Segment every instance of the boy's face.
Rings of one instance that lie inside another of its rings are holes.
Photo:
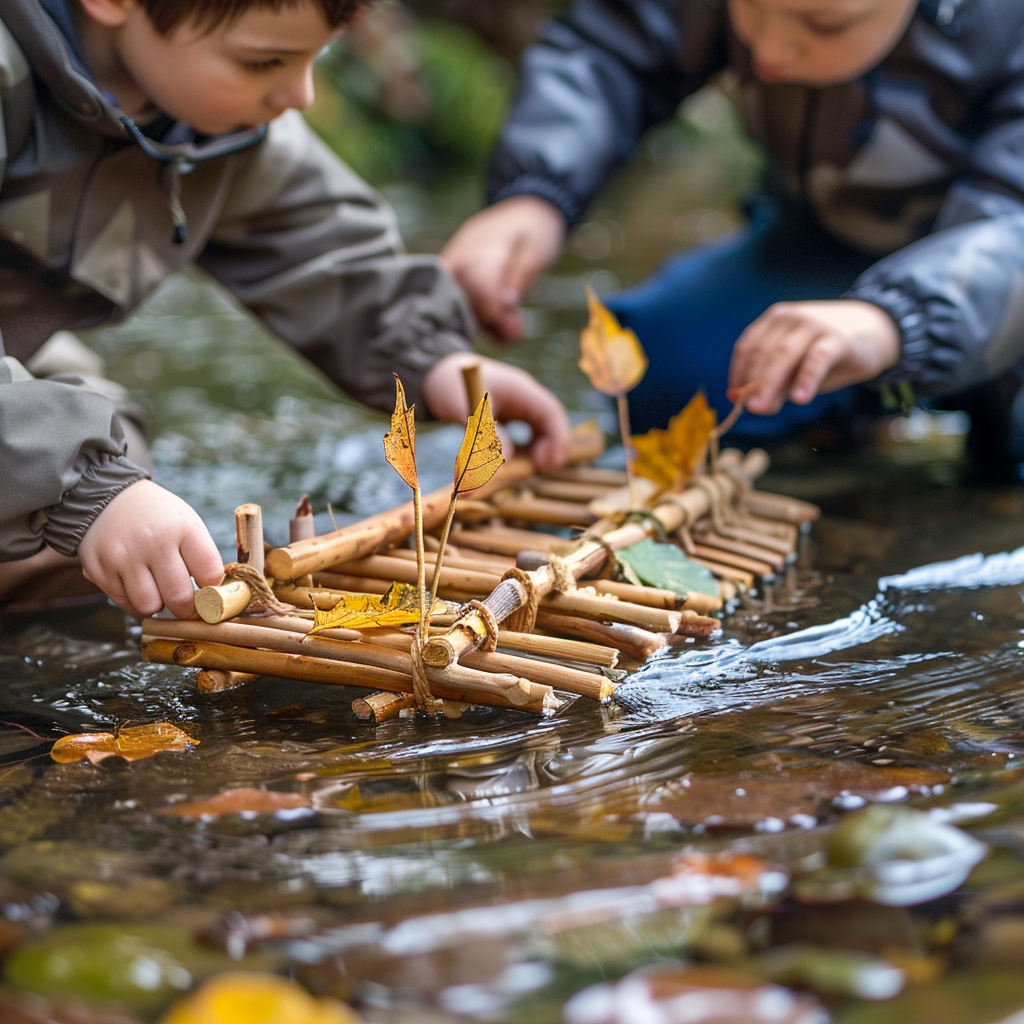
[[[132,0],[123,0],[124,17],[113,34],[114,49],[124,70],[148,101],[165,113],[204,134],[213,135],[264,124],[290,108],[304,109],[313,101],[312,69],[315,58],[341,31],[330,27],[318,5],[302,0],[275,11],[268,7],[251,7],[236,19],[213,27],[183,21],[165,37],[156,31],[144,9]]]
[[[917,6],[917,0],[729,0],[729,12],[733,27],[739,38],[751,50],[756,76],[766,83],[782,82],[821,87],[852,81],[879,63],[899,41]]]

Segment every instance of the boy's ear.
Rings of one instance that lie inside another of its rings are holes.
[[[130,10],[136,6],[135,0],[78,0],[84,11],[91,19],[108,28],[117,28],[124,24],[128,17]]]

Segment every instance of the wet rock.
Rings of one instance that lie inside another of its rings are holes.
[[[91,1002],[112,1002],[139,1009],[158,1006],[177,993],[187,991],[197,979],[234,966],[229,958],[197,947],[184,932],[169,928],[139,925],[130,927],[102,924],[76,924],[61,926],[21,946],[6,963],[5,974],[8,981],[23,990],[53,1000],[85,1000]]]
[[[949,782],[950,774],[940,771],[894,767],[872,767],[852,762],[811,761],[768,774],[747,771],[712,775],[689,774],[663,790],[647,810],[658,813],[669,813],[681,823],[715,829],[767,828],[777,823],[776,830],[786,827],[808,827],[825,815],[835,813],[836,805],[845,809],[862,806],[866,803],[891,803],[931,793],[932,788]]]
[[[596,985],[582,991],[569,1000],[563,1011],[563,1024],[631,1024],[638,1021],[657,1021],[661,1024],[724,1024],[734,1022],[756,1024],[828,1024],[829,1017],[824,1008],[812,996],[796,994],[778,985],[768,985],[741,974],[712,968],[663,967],[629,975],[614,985]]]
[[[828,867],[796,879],[793,891],[796,898],[810,902],[828,902],[859,897],[890,906],[907,906],[936,899],[958,888],[987,853],[987,846],[961,830],[925,812],[907,808],[876,805],[846,817],[834,829],[827,848]]]
[[[1024,915],[1013,915],[995,918],[984,923],[979,930],[967,944],[964,953],[968,962],[985,967],[1024,971]]]
[[[895,950],[916,954],[923,952],[921,941],[910,912],[903,907],[889,907],[859,900],[852,900],[846,903],[826,906],[788,905],[771,916],[770,923],[770,936],[773,945],[805,944],[821,948],[853,950],[883,956]]]
[[[692,946],[691,953],[696,958],[714,963],[726,964],[742,960],[749,953],[749,944],[746,936],[740,928],[722,921],[711,921],[703,933],[699,935]]]
[[[888,1000],[904,989],[906,979],[903,971],[885,960],[864,953],[838,949],[822,949],[807,945],[792,945],[769,950],[759,960],[769,979],[783,984],[812,989],[821,994],[845,996],[871,1000]]]
[[[40,841],[21,845],[8,852],[0,861],[0,874],[21,885],[35,886],[59,893],[63,892],[74,882],[84,880],[103,882],[123,882],[125,878],[139,874],[143,868],[143,862],[137,854],[107,850],[78,843],[62,841]]]
[[[120,882],[98,881],[81,881],[73,883],[68,889],[67,903],[75,913],[84,918],[126,920],[146,920],[170,906],[178,896],[179,891],[174,885],[160,878],[128,878]]]

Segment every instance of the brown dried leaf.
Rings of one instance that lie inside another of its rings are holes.
[[[70,735],[57,740],[51,749],[51,758],[60,763],[75,763],[84,759],[96,764],[109,757],[119,756],[128,761],[144,759],[164,751],[183,751],[200,743],[172,724],[165,722],[142,726],[124,728],[116,736],[111,733],[91,733]]]
[[[415,455],[415,406],[411,407],[407,405],[403,386],[397,374],[395,374],[396,390],[396,403],[391,422],[391,431],[383,438],[386,460],[412,489],[418,487],[418,476]]]
[[[501,442],[498,436],[490,405],[489,395],[485,394],[477,408],[469,419],[463,441],[456,459],[454,477],[454,496],[480,487],[489,482],[504,462]]]
[[[637,474],[673,490],[681,489],[693,476],[702,462],[709,442],[715,430],[716,414],[709,406],[703,392],[698,392],[681,412],[671,419],[666,430],[653,429],[644,435],[634,436],[632,440],[636,453],[635,469]]]
[[[578,365],[596,389],[612,397],[621,397],[633,389],[643,379],[649,363],[638,338],[632,330],[622,328],[617,319],[589,288],[587,294],[590,317],[588,325],[581,333],[580,340],[581,357]]]

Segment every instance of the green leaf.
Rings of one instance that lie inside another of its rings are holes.
[[[709,570],[688,558],[676,545],[646,539],[617,553],[620,562],[646,585],[674,591],[682,597],[691,592],[719,596],[719,590],[717,582]]]

